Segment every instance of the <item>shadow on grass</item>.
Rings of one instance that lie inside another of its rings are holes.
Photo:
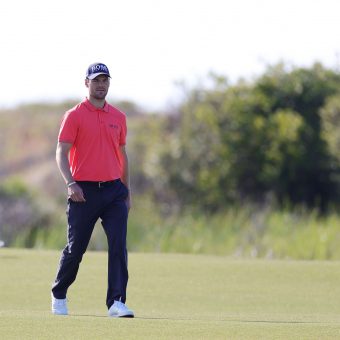
[[[201,321],[212,322],[230,322],[251,323],[264,323],[283,324],[316,324],[323,323],[325,322],[313,321],[294,321],[272,320],[253,320],[231,319],[208,319],[186,318],[182,318],[162,317],[135,317],[136,319],[155,320],[163,320],[184,321],[198,321],[203,322]]]
[[[139,316],[135,316],[134,319],[143,320],[154,320],[177,321],[196,321],[203,322],[201,321],[210,322],[221,322],[226,323],[230,322],[249,323],[258,323],[281,324],[315,324],[334,323],[338,322],[331,322],[309,321],[298,321],[276,320],[253,320],[231,319],[208,319],[188,318],[182,317],[184,318],[168,317],[155,317]],[[79,317],[85,317],[106,318],[110,318],[109,316],[103,315],[76,314],[72,314],[68,316]],[[124,318],[111,318],[114,319],[133,319],[128,317]]]

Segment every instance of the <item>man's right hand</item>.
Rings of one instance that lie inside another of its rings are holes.
[[[80,186],[76,183],[74,183],[68,187],[68,196],[72,201],[77,202],[84,202],[86,201],[82,190]]]
[[[67,184],[68,188],[67,187],[68,198],[75,202],[85,202],[84,194],[81,188],[74,180],[71,173],[70,168],[69,160],[68,156],[72,145],[71,143],[62,142],[58,142],[56,152],[56,160],[60,171],[64,179]]]

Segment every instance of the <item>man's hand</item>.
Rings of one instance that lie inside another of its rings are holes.
[[[76,183],[74,183],[68,187],[68,196],[72,201],[77,202],[84,202],[86,201],[82,190],[80,186]]]

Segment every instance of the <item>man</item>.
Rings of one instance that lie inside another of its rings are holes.
[[[105,99],[110,85],[110,74],[107,66],[101,63],[90,64],[86,74],[85,85],[88,89],[88,98],[64,114],[59,133],[56,154],[56,160],[61,174],[67,184],[68,202],[67,216],[68,222],[68,242],[62,253],[56,278],[52,288],[52,313],[60,315],[68,315],[66,298],[67,290],[76,278],[80,263],[88,245],[96,221],[100,218],[108,241],[108,285],[106,302],[108,309],[108,315],[114,317],[134,317],[133,313],[125,304],[128,278],[126,240],[128,212],[130,208],[129,175],[128,157],[125,148],[127,130],[125,114],[108,104]]]

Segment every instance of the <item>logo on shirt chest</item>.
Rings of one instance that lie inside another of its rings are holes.
[[[108,124],[110,128],[118,129],[119,127],[120,126],[115,124],[109,123],[111,124]]]

